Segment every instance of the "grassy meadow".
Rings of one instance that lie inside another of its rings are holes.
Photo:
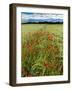
[[[21,58],[22,62],[22,66],[21,64],[22,68],[21,71],[22,71],[21,73],[22,77],[26,77],[39,76],[47,76],[58,75],[62,75],[63,73],[63,24],[22,24],[21,27],[21,48],[22,56]]]

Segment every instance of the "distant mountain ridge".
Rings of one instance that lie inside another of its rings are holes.
[[[48,22],[53,23],[63,23],[63,19],[57,19],[52,18],[48,19],[27,19],[29,20],[26,19],[22,20],[22,23],[43,23],[45,22],[48,23],[46,22],[50,23]]]

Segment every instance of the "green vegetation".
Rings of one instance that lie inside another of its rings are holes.
[[[45,76],[58,75],[62,75],[63,73],[63,24],[22,24],[22,34],[21,32],[22,38],[22,76],[28,77],[29,76]]]

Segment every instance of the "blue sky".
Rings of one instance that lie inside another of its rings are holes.
[[[42,21],[53,22],[58,22],[56,21],[61,22],[63,22],[63,14],[51,13],[36,13],[26,12],[22,12],[21,15],[21,19],[22,23],[31,22],[37,22],[41,21],[44,22]]]

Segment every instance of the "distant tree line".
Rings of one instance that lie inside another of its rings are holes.
[[[25,23],[21,23],[24,24],[63,24],[63,22],[27,22]]]

